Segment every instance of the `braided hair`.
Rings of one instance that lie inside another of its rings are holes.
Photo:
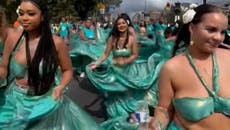
[[[28,33],[24,31],[26,38],[26,57],[27,59],[28,73],[29,95],[42,95],[46,93],[50,88],[54,82],[55,76],[56,71],[58,66],[57,54],[56,50],[51,31],[49,21],[48,14],[48,10],[46,5],[43,0],[24,0],[21,2],[30,2],[38,8],[40,9],[43,17],[43,20],[40,25],[40,34],[41,36],[33,59],[31,61],[31,59],[28,42],[29,40]]]

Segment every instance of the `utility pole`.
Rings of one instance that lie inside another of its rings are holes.
[[[203,0],[203,4],[206,4],[206,0]]]

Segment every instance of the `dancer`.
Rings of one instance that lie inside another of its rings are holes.
[[[179,44],[184,43],[186,47],[185,51],[172,58],[165,63],[161,70],[159,84],[159,102],[157,107],[155,110],[155,119],[150,126],[151,130],[156,130],[156,127],[169,130],[208,130],[206,129],[215,130],[226,130],[230,129],[230,120],[229,115],[230,108],[229,99],[230,95],[229,84],[229,75],[230,71],[229,66],[230,62],[229,58],[230,52],[227,50],[217,48],[223,41],[225,36],[224,34],[227,28],[227,18],[221,9],[217,6],[205,4],[207,5],[201,5],[193,9],[188,10],[183,17],[184,24],[177,37],[174,54],[179,47]]]
[[[93,42],[89,42],[91,41],[89,40],[95,40],[96,39],[96,35],[95,31],[91,28],[92,24],[90,19],[86,19],[84,22],[84,26],[79,32],[79,36],[82,41],[90,41],[88,42],[90,43],[94,43]]]
[[[154,56],[149,61],[137,59],[138,55],[138,48],[135,36],[130,33],[129,27],[129,23],[127,19],[124,15],[120,15],[116,20],[110,36],[107,42],[105,52],[97,61],[92,63],[86,67],[86,71],[87,75],[90,80],[94,85],[105,96],[106,100],[106,108],[109,118],[109,119],[101,124],[107,130],[116,130],[121,129],[134,130],[138,128],[138,124],[132,124],[127,121],[129,116],[134,113],[136,109],[139,102],[144,100],[147,92],[149,88],[153,85],[156,80],[156,76],[159,71],[155,69],[162,65],[161,60],[160,55]],[[108,59],[108,58],[112,52],[112,59]]]
[[[19,20],[24,30],[18,30],[13,33],[9,33],[5,41],[5,46],[3,56],[3,60],[0,66],[1,80],[8,78],[9,82],[7,90],[5,93],[5,99],[1,98],[0,115],[0,129],[21,130],[27,129],[50,130],[103,130],[87,114],[64,94],[65,89],[72,77],[72,68],[66,45],[62,39],[51,34],[49,20],[47,16],[48,12],[46,5],[39,0],[23,0],[20,5],[19,12]]]

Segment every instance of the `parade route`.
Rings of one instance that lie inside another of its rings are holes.
[[[103,106],[103,98],[99,95],[97,91],[87,78],[88,77],[81,78],[77,76],[77,79],[75,76],[70,83],[68,92],[67,90],[67,95],[77,104],[83,109],[87,112],[99,123],[105,120],[106,118],[106,111],[104,107]]]

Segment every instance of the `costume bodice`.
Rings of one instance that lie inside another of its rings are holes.
[[[18,42],[15,46],[11,54],[10,55],[10,77],[15,78],[27,78],[27,71],[28,67],[17,62],[14,57],[15,57],[15,53],[17,52],[23,41],[25,37],[23,36],[21,36],[20,40]],[[42,67],[40,63],[39,70],[39,74],[42,75]]]
[[[91,29],[89,29],[85,27],[84,26],[83,30],[85,38],[90,39],[94,39],[95,38],[94,33],[95,32]]]
[[[26,78],[27,74],[27,66],[25,66],[17,62],[14,57],[15,57],[15,54],[19,48],[22,43],[24,39],[24,36],[21,36],[19,41],[18,42],[15,46],[11,54],[10,55],[10,60],[9,65],[10,63],[9,67],[10,66],[9,70],[10,68],[10,77],[13,78]]]
[[[129,49],[124,49],[126,48],[122,49],[113,49],[113,51],[112,52],[114,57],[129,57],[131,54],[131,50]]]
[[[219,72],[217,63],[215,53],[212,54],[213,64],[213,90],[209,89],[206,82],[204,80],[200,74],[193,61],[191,56],[187,49],[186,54],[187,58],[188,58],[190,63],[196,74],[209,94],[209,97],[199,98],[187,97],[181,98],[177,98],[173,99],[173,104],[175,108],[175,110],[179,112],[185,119],[193,121],[197,121],[207,117],[212,114],[215,113],[222,113],[228,116],[230,116],[230,97],[228,98],[219,97],[217,94],[219,90]]]

